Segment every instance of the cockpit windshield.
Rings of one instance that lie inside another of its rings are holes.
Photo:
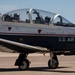
[[[61,26],[65,24],[73,24],[66,19],[60,15],[55,13],[50,12],[37,9],[18,9],[20,10],[15,10],[4,14],[3,17],[3,21],[14,22],[18,22],[27,23],[38,24],[51,25],[58,25],[56,26],[60,25],[58,26],[62,25]]]
[[[59,14],[56,14],[53,19],[53,24],[56,25],[60,26],[71,25],[75,25],[73,24],[69,21],[63,17]]]

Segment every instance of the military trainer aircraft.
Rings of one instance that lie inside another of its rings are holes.
[[[59,14],[54,13],[42,10],[29,8],[25,8],[27,9],[20,9],[12,11],[6,13],[1,15],[0,13],[0,51],[5,52],[20,53],[19,57],[18,58],[15,63],[15,65],[19,67],[20,70],[27,70],[29,67],[30,63],[28,59],[27,58],[28,54],[33,53],[37,53],[35,52],[42,53],[50,53],[50,58],[48,62],[48,66],[50,69],[54,69],[58,67],[59,64],[57,56],[58,55],[64,54],[65,55],[75,55],[75,26],[74,24],[70,22]]]

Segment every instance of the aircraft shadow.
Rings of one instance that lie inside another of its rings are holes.
[[[71,71],[61,70],[58,69],[66,68],[70,68],[68,67],[59,67],[56,69],[50,69],[47,67],[31,67],[26,71],[32,71],[45,72],[51,72],[64,73],[75,73],[75,71]],[[11,72],[20,71],[18,68],[0,68],[0,72]]]
[[[17,68],[0,68],[0,72],[11,72],[14,71],[12,72],[17,71],[21,71]]]
[[[58,69],[67,68],[71,68],[69,67],[59,67],[56,69],[50,69],[47,67],[32,67],[27,70],[28,71],[33,71],[46,72],[52,72],[65,73],[75,73],[75,71],[71,71],[61,70]]]

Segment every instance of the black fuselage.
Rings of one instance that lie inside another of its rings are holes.
[[[45,47],[53,51],[62,51],[60,52],[65,51],[75,51],[75,37],[73,36],[49,36],[51,35],[47,36],[33,36],[29,35],[31,36],[21,35],[0,35],[0,39],[1,38],[13,41],[22,43],[30,45],[35,46]]]

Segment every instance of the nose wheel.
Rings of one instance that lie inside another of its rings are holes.
[[[48,67],[51,69],[56,69],[57,68],[59,64],[56,54],[51,53],[51,55],[50,53],[51,59],[49,59],[48,63]]]

